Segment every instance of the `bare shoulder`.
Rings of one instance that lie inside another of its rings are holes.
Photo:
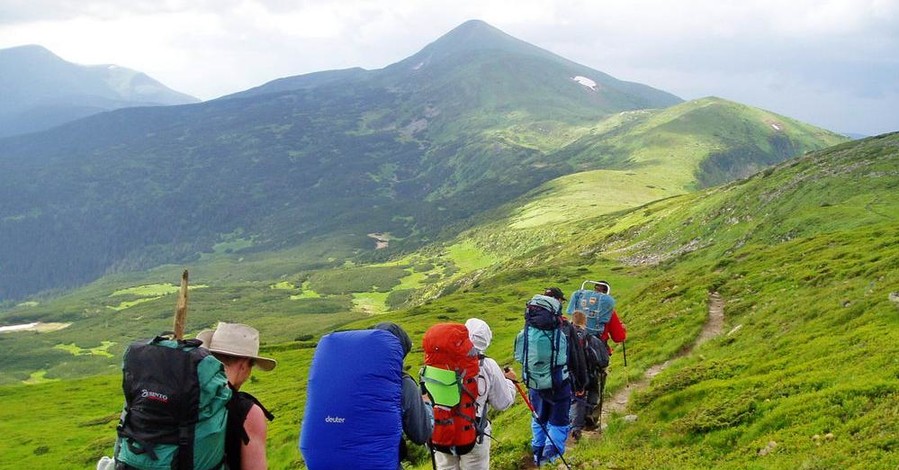
[[[255,433],[252,431],[261,431],[262,435],[264,436],[267,425],[267,421],[264,412],[258,405],[254,404],[247,414],[244,425],[246,432],[252,437]]]

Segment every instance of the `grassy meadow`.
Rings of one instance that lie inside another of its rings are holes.
[[[547,286],[556,285],[571,293],[586,279],[609,279],[629,333],[627,368],[618,349],[613,357],[607,394],[635,384],[649,368],[675,357],[695,340],[707,318],[710,292],[719,292],[725,302],[725,332],[673,363],[644,389],[634,391],[626,413],[638,417],[632,423],[614,415],[601,438],[582,441],[565,455],[574,468],[760,468],[898,468],[899,460],[899,305],[889,297],[899,286],[899,133],[840,145],[789,161],[735,183],[649,202],[660,194],[646,189],[649,179],[621,187],[600,184],[605,176],[594,172],[570,176],[593,184],[547,184],[506,209],[501,220],[476,226],[445,245],[434,245],[385,263],[330,263],[327,249],[271,254],[214,253],[191,270],[189,329],[194,333],[221,320],[248,322],[262,330],[264,353],[280,361],[275,372],[256,372],[245,386],[278,416],[269,429],[270,468],[304,468],[297,446],[304,405],[306,376],[318,337],[336,328],[366,328],[382,320],[396,321],[410,333],[416,346],[405,363],[414,376],[422,362],[420,342],[427,327],[438,322],[482,318],[492,326],[495,340],[487,352],[501,364],[512,364],[512,340],[521,327],[524,301]],[[119,361],[127,340],[169,329],[175,300],[171,287],[183,267],[168,266],[143,274],[109,276],[74,292],[14,308],[3,314],[6,322],[74,322],[69,328],[45,333],[23,332],[0,334],[5,366],[0,373],[0,433],[0,468],[88,468],[111,449],[121,400]],[[515,469],[529,448],[528,411],[521,402],[494,417],[493,469]],[[603,197],[614,201],[617,190],[637,195],[631,208],[602,205]],[[430,458],[419,448],[409,468],[430,469]],[[41,370],[37,384],[23,384]],[[559,211],[559,200],[571,203]]]

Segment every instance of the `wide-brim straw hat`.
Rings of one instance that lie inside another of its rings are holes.
[[[276,360],[259,356],[259,331],[245,324],[219,322],[215,330],[203,330],[197,335],[197,339],[201,340],[205,348],[212,352],[231,356],[251,358],[255,361],[255,366],[264,371],[271,371],[277,364]]]

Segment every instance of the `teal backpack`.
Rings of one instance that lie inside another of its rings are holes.
[[[147,470],[207,470],[224,468],[227,406],[232,394],[222,364],[195,340],[178,341],[164,337],[157,337],[153,340],[134,342],[125,352],[123,364],[123,390],[125,398],[124,409],[117,428],[118,436],[115,446],[116,468]]]
[[[515,339],[514,350],[515,359],[522,364],[522,379],[528,388],[538,390],[552,389],[558,387],[569,377],[568,362],[568,338],[562,330],[561,305],[557,299],[543,295],[536,295],[526,304],[524,328]]]

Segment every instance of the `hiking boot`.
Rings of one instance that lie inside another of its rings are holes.
[[[572,430],[569,436],[566,441],[566,447],[572,446],[578,443],[581,438],[582,435],[581,430]]]

